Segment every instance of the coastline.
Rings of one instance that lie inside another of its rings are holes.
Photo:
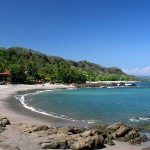
[[[64,121],[64,120],[59,118],[59,119],[41,114],[37,113],[27,109],[21,104],[19,100],[15,99],[14,96],[20,94],[27,93],[30,91],[45,90],[64,89],[69,88],[73,88],[73,86],[59,85],[51,85],[46,84],[46,85],[42,86],[44,85],[1,85],[0,88],[0,96],[1,94],[0,101],[0,117],[4,117],[9,118],[9,119],[13,124],[20,123],[29,123],[42,124],[46,124],[50,126],[60,126],[66,124],[71,124],[71,122],[69,121]]]
[[[0,118],[4,117],[8,118],[13,125],[16,124],[34,124],[39,125],[58,126],[66,126],[75,124],[75,122],[69,121],[64,120],[59,118],[59,119],[52,117],[36,113],[23,107],[20,102],[19,102],[14,98],[12,97],[16,94],[24,93],[28,93],[29,90],[52,90],[57,89],[74,88],[74,86],[56,85],[50,85],[46,84],[47,85],[7,85],[1,86],[0,84],[0,96],[1,94],[0,101]],[[115,141],[116,145],[114,146],[108,146],[105,148],[103,149],[109,150],[113,150],[117,149],[124,150],[140,150],[149,146],[150,146],[149,143],[143,143],[140,145],[130,145],[129,143],[125,142],[126,143]],[[78,123],[77,126],[80,126]]]

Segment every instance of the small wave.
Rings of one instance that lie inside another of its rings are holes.
[[[135,117],[128,119],[132,122],[137,122],[150,121],[150,117]]]

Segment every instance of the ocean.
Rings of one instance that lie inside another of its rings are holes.
[[[106,88],[82,88],[76,89],[74,88],[62,90],[56,89],[58,90],[53,90],[39,91],[34,93],[30,93],[23,95],[16,95],[15,97],[20,100],[24,107],[33,111],[57,118],[61,118],[65,120],[69,120],[76,121],[87,124],[92,124],[96,125],[101,124],[109,124],[115,122],[123,122],[127,123],[131,125],[145,126],[150,124],[150,82],[137,82],[137,87],[128,87]]]

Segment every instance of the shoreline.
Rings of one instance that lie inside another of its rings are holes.
[[[79,126],[79,127],[82,126],[77,123],[76,125],[75,124],[75,122],[69,121],[64,120],[60,118],[56,118],[40,114],[37,113],[27,109],[23,107],[23,106],[17,99],[13,98],[14,95],[24,93],[28,93],[29,91],[46,90],[63,89],[70,88],[74,88],[73,86],[57,85],[43,85],[45,86],[39,85],[7,85],[5,86],[0,86],[0,96],[1,94],[0,101],[0,118],[5,117],[9,119],[12,125],[13,124],[18,124],[23,123],[41,125],[45,125],[57,127],[58,126],[68,126],[72,125]],[[135,150],[139,150],[146,147],[150,146],[149,143],[143,143],[140,145],[130,145],[129,143],[125,142],[126,143],[122,142],[115,141],[116,145],[114,146],[108,146],[108,144],[106,148],[103,149],[109,150],[113,150],[121,148],[121,150],[128,150],[132,149]]]
[[[60,118],[56,118],[44,115],[45,114],[40,114],[36,112],[34,112],[24,107],[23,106],[20,102],[20,101],[14,98],[15,95],[28,93],[28,92],[40,90],[44,91],[45,90],[64,89],[69,88],[73,88],[73,86],[57,85],[48,85],[44,86],[40,85],[8,85],[4,86],[0,86],[0,96],[1,94],[0,101],[0,117],[4,117],[9,118],[10,121],[15,124],[16,123],[29,123],[42,124],[46,124],[50,126],[55,126],[68,125],[73,123],[70,121],[66,121]]]

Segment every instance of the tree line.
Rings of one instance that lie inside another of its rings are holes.
[[[55,82],[71,84],[72,83],[84,83],[88,80],[89,81],[109,80],[113,81],[120,80],[131,80],[135,79],[135,77],[127,75],[119,69],[117,68],[105,68],[99,65],[85,61],[76,62],[71,60],[66,60],[62,58],[53,56],[48,56],[39,52],[24,48],[20,47],[12,47],[7,49],[1,46],[0,51],[0,72],[10,72],[10,82],[13,83],[27,83],[44,82],[48,82],[57,83]]]

